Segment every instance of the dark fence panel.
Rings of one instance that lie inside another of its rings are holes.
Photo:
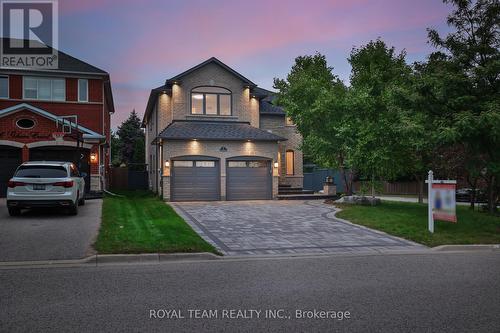
[[[135,190],[147,190],[149,186],[148,181],[148,173],[147,171],[143,171],[129,170],[128,175],[128,189]]]
[[[308,173],[304,173],[304,179],[303,186],[305,190],[309,190],[318,191],[323,190],[323,187],[326,177],[333,177],[334,182],[337,187],[337,192],[345,192],[345,185],[341,173],[335,170],[331,169],[316,169]]]
[[[115,167],[111,169],[111,180],[110,185],[111,189],[118,190],[147,190],[149,186],[148,179],[148,173],[146,170],[142,170],[136,166],[131,168],[127,167]]]
[[[376,194],[397,195],[418,195],[419,187],[418,182],[414,181],[404,182],[391,182],[383,181],[382,183],[381,193]],[[363,182],[361,181],[357,181],[353,183],[353,188],[354,192],[359,192]],[[423,189],[424,194],[427,195],[427,184],[424,184]],[[366,182],[368,189],[370,185],[369,182]]]
[[[111,170],[110,188],[113,190],[123,190],[128,189],[128,168],[116,167],[112,167]]]

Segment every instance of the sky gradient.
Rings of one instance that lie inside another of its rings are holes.
[[[408,62],[422,60],[433,49],[427,42],[426,28],[431,27],[443,32],[447,31],[445,20],[450,8],[439,0],[332,0],[328,1],[318,0],[254,0],[250,1],[202,0],[59,0],[59,49],[109,72],[111,76],[116,112],[112,119],[114,129],[135,109],[142,116],[150,90],[162,84],[167,79],[213,56],[219,59],[263,88],[271,89],[274,77],[284,78],[289,71],[296,56],[319,52],[325,54],[330,65],[341,79],[348,81],[350,68],[346,60],[352,47],[359,46],[379,37],[398,50],[406,49]]]

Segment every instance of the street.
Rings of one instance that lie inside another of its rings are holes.
[[[73,267],[63,268],[0,268],[0,332],[28,331],[74,331],[97,332],[124,331],[161,331],[166,332],[189,331],[248,331],[275,331],[426,332],[492,332],[500,329],[500,251],[479,251],[458,253],[401,254],[239,259],[191,262],[174,262],[152,265],[145,264]]]

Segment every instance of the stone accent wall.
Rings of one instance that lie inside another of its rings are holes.
[[[295,126],[286,126],[285,121],[285,115],[261,115],[260,120],[260,129],[268,130],[274,134],[287,138],[288,140],[280,143],[279,146],[280,161],[279,172],[279,183],[289,185],[293,187],[303,187],[303,154],[300,148],[302,142],[302,138]],[[294,150],[294,176],[286,175],[286,164],[285,159],[287,150]]]
[[[100,191],[102,190],[101,185],[100,176],[97,174],[91,174],[90,177],[90,191]]]
[[[190,155],[199,155],[215,157],[220,159],[221,184],[221,199],[225,201],[226,193],[226,159],[231,157],[242,156],[256,156],[270,158],[273,171],[273,198],[276,197],[278,190],[278,176],[277,171],[274,167],[274,164],[277,160],[278,144],[274,142],[250,142],[228,141],[171,141],[163,143],[163,160],[161,164],[163,167],[163,198],[170,201],[170,169],[165,167],[165,161],[169,161],[175,157]],[[221,147],[225,147],[226,151],[221,151]]]

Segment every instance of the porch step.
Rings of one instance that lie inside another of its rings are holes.
[[[279,184],[278,187],[281,188],[291,188],[291,185],[287,184]]]
[[[285,194],[287,195],[278,194],[277,197],[278,200],[319,200],[332,199],[336,200],[341,196],[335,195],[327,195],[319,193],[314,193],[312,194]]]
[[[312,194],[315,192],[311,190],[305,190],[301,187],[293,187],[289,186],[291,187],[286,187],[278,188],[278,194],[288,195],[291,194]]]

